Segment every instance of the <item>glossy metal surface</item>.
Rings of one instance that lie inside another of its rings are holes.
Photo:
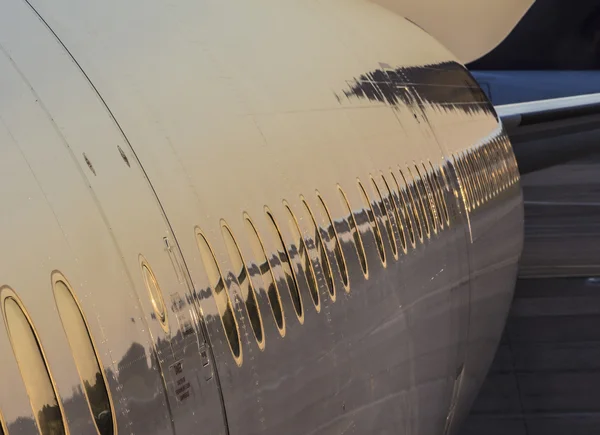
[[[1,296],[2,312],[5,321],[5,325],[18,366],[26,388],[39,430],[43,435],[58,434],[69,434],[69,429],[65,419],[63,404],[56,390],[56,383],[49,368],[45,353],[31,319],[18,296],[9,287],[3,287]]]
[[[522,200],[514,156],[496,115],[475,82],[444,48],[417,26],[373,4],[361,1],[320,3],[259,1],[106,2],[86,5],[70,0],[1,3],[0,8],[0,127],[2,189],[0,280],[17,292],[36,327],[72,434],[96,431],[59,313],[53,309],[52,270],[64,273],[87,320],[114,405],[116,432],[154,434],[285,434],[382,433],[428,434],[455,433],[493,357],[511,298],[522,241]],[[35,421],[6,332],[0,330],[1,379],[15,394],[0,393],[0,405],[11,435],[35,433]]]
[[[93,337],[90,334],[88,325],[81,308],[67,279],[59,272],[55,271],[52,276],[53,287],[56,304],[70,347],[83,386],[83,390],[91,412],[99,435],[113,435],[116,431],[116,423],[114,415],[114,406],[108,387],[104,371],[100,366],[99,359]]]
[[[494,53],[497,46],[502,46],[502,42],[516,27],[518,28],[534,4],[546,3],[554,6],[553,2],[535,2],[535,0],[507,0],[500,2],[473,0],[455,0],[451,2],[434,0],[424,1],[402,0],[370,0],[409,19],[421,27],[453,52],[461,62],[466,63],[474,61],[490,52]],[[536,14],[537,21],[543,21],[544,14]],[[534,27],[533,23],[529,21],[525,29]],[[523,44],[523,39],[531,39],[526,37],[519,41]],[[521,51],[518,46],[514,51]],[[578,3],[577,11],[581,7]]]

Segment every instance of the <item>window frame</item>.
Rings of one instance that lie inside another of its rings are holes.
[[[96,423],[92,407],[79,366],[72,349],[61,313],[58,302],[56,298],[56,286],[58,282],[62,282],[65,286],[73,300],[77,308],[88,336],[90,340],[90,344],[95,357],[98,368],[103,380],[111,413],[113,435],[118,435],[118,429],[115,412],[114,403],[104,368],[94,339],[89,327],[89,323],[81,305],[75,294],[74,290],[67,278],[59,270],[54,270],[51,274],[52,290],[55,303],[59,317],[69,345],[82,387],[91,416],[98,435],[102,435]]]
[[[12,287],[4,285],[0,289],[0,310],[2,314],[5,327],[9,340],[10,346],[16,362],[31,406],[33,417],[36,423],[38,430],[42,431],[37,409],[32,400],[30,394],[30,388],[23,374],[22,367],[14,348],[14,343],[6,313],[6,303],[7,299],[11,299],[18,307],[27,322],[37,346],[42,363],[46,370],[51,388],[58,407],[65,435],[70,435],[70,429],[67,421],[63,404],[43,346],[40,337],[31,317],[23,302],[16,292]]]

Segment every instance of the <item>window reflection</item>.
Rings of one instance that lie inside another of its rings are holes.
[[[221,271],[215,259],[214,254],[205,237],[197,227],[196,232],[197,242],[205,269],[221,320],[233,356],[238,366],[242,366],[242,352],[241,343],[238,326],[229,294],[226,287]]]
[[[393,213],[387,209],[388,205],[384,202],[383,197],[379,188],[375,180],[371,177],[372,185],[373,183],[374,190],[377,195],[375,199],[374,203],[378,204],[384,221],[384,227],[387,231],[388,236],[392,250],[393,256],[397,258],[398,251],[397,250],[397,244],[393,230],[391,222]],[[376,200],[379,199],[379,202]]]
[[[413,185],[408,183],[404,174],[400,168],[399,172],[402,178],[405,187],[403,191],[406,195],[405,195],[410,203],[410,213],[414,221],[416,228],[416,234],[422,243],[424,235],[421,220],[417,206],[416,196]]]
[[[323,215],[326,216],[329,225],[326,227],[326,231],[329,237],[329,240],[334,240],[334,252],[342,278],[345,289],[348,293],[349,289],[349,279],[345,259],[333,220],[325,203],[321,196],[317,191],[317,196]]]
[[[282,337],[285,335],[285,318],[281,302],[280,295],[272,270],[268,262],[263,244],[254,225],[249,216],[244,215],[245,224],[248,234],[251,247],[255,257],[255,260],[264,283],[272,312],[274,318],[279,332]]]
[[[150,267],[142,255],[140,257],[142,272],[145,284],[150,296],[151,302],[156,315],[164,331],[168,333],[169,330],[165,305],[159,285]]]
[[[368,268],[366,256],[360,233],[352,210],[346,195],[339,184],[338,186],[338,190],[340,193],[343,205],[345,205],[348,213],[348,218],[347,218],[351,233],[353,237],[355,246],[362,271],[366,278],[368,277]]]
[[[316,278],[305,241],[301,234],[300,228],[297,220],[290,207],[287,203],[283,203],[289,214],[288,223],[290,230],[294,237],[293,241],[297,249],[301,266],[297,267],[299,275],[303,269],[310,293],[317,312],[320,312],[320,302],[319,291]]]
[[[303,302],[300,294],[296,275],[292,268],[290,258],[284,241],[278,226],[272,214],[268,211],[265,212],[271,224],[270,228],[272,232],[273,240],[279,241],[280,250],[276,250],[273,255],[278,257],[284,274],[295,310],[300,323],[303,323],[304,313],[303,306]]]
[[[49,372],[41,344],[21,304],[14,293],[5,288],[3,293],[2,306],[5,321],[11,345],[17,361],[41,435],[58,435],[67,434],[63,418],[63,414],[55,388]]]
[[[442,187],[443,181],[442,171],[436,171],[430,161],[429,164],[431,171],[432,177],[436,185],[442,209],[444,221],[445,221],[447,225],[450,225],[450,221],[444,190]]]
[[[358,180],[358,185],[361,196],[363,203],[364,208],[363,210],[366,214],[374,236],[381,261],[385,267],[386,261],[385,250],[384,248],[380,230],[372,207],[371,202],[360,180]]]
[[[325,277],[325,278],[332,301],[336,301],[336,295],[335,286],[331,269],[331,267],[327,253],[319,228],[316,222],[312,211],[303,196],[300,197],[313,226],[314,235],[313,240],[315,241],[321,268]]]
[[[238,246],[228,226],[222,223],[222,231],[225,242],[234,271],[237,271],[237,278],[243,297],[252,328],[258,345],[260,349],[264,349],[264,339],[262,319],[254,287]]]
[[[397,198],[399,206],[399,210],[403,219],[406,224],[407,231],[410,239],[411,244],[414,248],[415,244],[415,232],[409,210],[408,205],[409,200],[407,197],[407,193],[405,189],[406,185],[401,188],[397,178],[391,170],[390,172],[391,176],[394,181],[397,191]]]
[[[424,225],[427,236],[430,237],[432,230],[437,234],[437,225],[435,221],[431,207],[427,195],[425,185],[418,169],[415,164],[416,174],[415,176],[408,167],[408,171],[414,181],[414,184],[421,207]]]
[[[0,412],[0,435],[4,435],[7,433],[5,423],[2,415]]]
[[[84,392],[94,419],[99,435],[114,435],[114,429],[112,407],[105,380],[89,330],[87,323],[71,289],[59,274],[53,278],[56,305],[75,361],[78,372],[84,386]]]

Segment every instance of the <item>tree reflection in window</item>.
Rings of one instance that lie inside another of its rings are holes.
[[[32,407],[33,413],[37,421],[41,435],[59,435],[68,434],[63,416],[63,411],[52,379],[49,370],[42,346],[31,322],[21,302],[15,293],[6,286],[1,292],[2,308],[5,323],[12,348]]]
[[[84,392],[97,429],[100,435],[113,435],[115,431],[111,400],[108,392],[104,375],[100,365],[98,356],[84,315],[66,279],[56,271],[53,276],[53,285],[56,304],[76,365],[80,378],[84,386]]]

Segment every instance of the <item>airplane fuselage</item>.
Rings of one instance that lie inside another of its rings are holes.
[[[10,434],[195,434],[455,434],[493,358],[510,304],[523,237],[522,199],[515,159],[507,137],[489,101],[464,67],[421,28],[370,2],[239,1],[115,1],[93,2],[30,0],[0,4],[0,241],[0,301],[3,321],[0,328],[0,430]]]

